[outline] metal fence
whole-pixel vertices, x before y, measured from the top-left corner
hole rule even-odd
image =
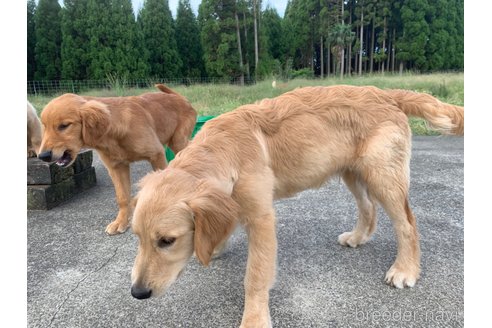
[[[245,84],[255,84],[256,80],[246,78],[242,79],[238,77],[235,78],[154,78],[135,80],[130,80],[114,78],[110,78],[103,80],[51,80],[27,81],[27,95],[52,95],[64,93],[78,93],[96,89],[99,90],[109,90],[135,88],[152,88],[157,83],[163,83],[170,86],[201,84],[236,84],[240,85]]]

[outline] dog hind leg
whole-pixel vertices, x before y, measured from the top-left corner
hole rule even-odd
[[[342,177],[348,188],[351,191],[355,198],[357,203],[359,214],[356,225],[352,231],[343,233],[338,238],[338,242],[344,246],[356,247],[367,242],[375,230],[377,221],[376,216],[376,203],[372,196],[368,194],[367,186],[358,175],[351,171],[345,171],[342,176]]]

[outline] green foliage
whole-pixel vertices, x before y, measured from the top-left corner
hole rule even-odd
[[[234,15],[237,9],[235,0],[203,0],[199,7],[199,14],[198,18],[201,30],[201,40],[203,48],[205,65],[208,76],[221,77],[227,76],[232,77],[237,77],[241,75],[238,52],[236,23]]]
[[[35,0],[28,0],[27,5],[27,80],[33,80],[35,72],[35,47],[36,43],[35,34],[35,27],[34,16],[36,8]]]
[[[57,0],[40,0],[34,15],[36,44],[35,47],[35,71],[34,78],[37,80],[56,80],[60,78],[61,62],[60,53],[61,43],[60,12],[61,8]]]
[[[427,0],[404,0],[401,9],[402,35],[397,41],[397,58],[405,62],[409,62],[418,69],[427,70],[428,68],[428,63],[426,57],[425,49],[430,36],[430,32],[429,25],[426,20],[426,14],[429,9],[429,5]]]
[[[405,70],[424,72],[447,70],[464,70],[464,0],[289,0],[283,19],[269,4],[263,11],[257,11],[257,41],[254,35],[254,3],[262,9],[262,0],[203,0],[200,5],[198,19],[192,12],[189,0],[179,0],[176,22],[171,15],[168,0],[146,0],[135,22],[131,0],[64,0],[61,9],[58,0],[40,0],[37,8],[34,0],[27,0],[27,80],[68,80],[105,79],[108,74],[128,79],[154,79],[209,76],[230,79],[255,77],[261,79],[273,75],[288,79],[291,69],[300,70],[306,69],[316,76],[321,75],[321,63],[325,73],[344,68],[345,78],[358,71],[360,62],[362,72]],[[255,42],[258,48],[258,63],[256,63]],[[364,37],[360,39],[361,25]]]
[[[148,56],[148,63],[150,67],[150,74],[152,77],[167,78],[179,77],[182,64],[178,51],[175,33],[175,24],[171,14],[167,0],[146,0],[138,16],[139,29],[141,29],[143,40],[143,44],[145,51]]]
[[[262,16],[262,26],[264,27],[265,35],[267,39],[269,55],[274,59],[279,59],[283,57],[282,36],[282,19],[274,8],[267,6]]]
[[[180,0],[178,5],[176,21],[176,37],[178,53],[183,62],[182,68],[180,73],[182,77],[201,77],[206,76],[205,67],[203,60],[203,51],[200,40],[200,32],[197,19],[192,11],[189,0]]]
[[[80,80],[88,78],[87,71],[87,67],[90,59],[88,54],[89,36],[87,33],[87,0],[65,0],[63,10],[62,8],[61,27],[62,38],[61,51],[62,64],[61,73],[61,78],[67,80],[71,79],[76,80]]]

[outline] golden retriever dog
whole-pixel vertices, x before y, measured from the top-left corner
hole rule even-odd
[[[373,87],[333,86],[300,88],[272,99],[265,99],[255,104],[245,105],[207,122],[187,148],[180,152],[166,170],[148,174],[139,182],[140,188],[136,196],[132,228],[140,241],[132,272],[131,294],[138,299],[144,299],[161,293],[175,281],[194,252],[203,265],[207,266],[215,250],[220,249],[237,224],[243,225],[248,237],[248,258],[244,282],[245,302],[241,327],[270,327],[269,294],[276,273],[276,223],[273,200],[288,197],[309,188],[319,188],[331,177],[340,175],[354,196],[359,210],[359,217],[353,230],[341,234],[338,239],[340,244],[355,247],[367,242],[376,229],[376,207],[379,202],[393,222],[398,244],[397,258],[386,274],[386,283],[399,288],[414,286],[420,274],[420,254],[416,220],[409,206],[409,167],[411,148],[411,133],[407,116],[423,117],[435,128],[446,134],[464,134],[464,108],[443,103],[430,95],[400,90],[383,90]]]
[[[163,145],[168,145],[176,154],[187,146],[196,122],[197,113],[184,97],[163,85],[156,85],[160,92],[146,93],[139,96],[119,97],[93,97],[65,94],[50,101],[41,113],[41,120],[45,128],[38,158],[47,161],[54,161],[61,166],[67,166],[73,163],[79,151],[83,148],[91,148],[96,150],[106,167],[113,182],[119,210],[116,219],[107,226],[106,233],[111,235],[125,232],[129,225],[129,216],[131,212],[131,193],[130,162],[146,160],[151,163],[153,170],[166,169],[167,163]]]
[[[38,153],[41,144],[42,138],[42,126],[35,109],[31,103],[27,100],[27,158],[36,157]]]

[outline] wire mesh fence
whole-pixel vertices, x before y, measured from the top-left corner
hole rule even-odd
[[[152,88],[157,83],[163,83],[169,86],[203,84],[229,84],[246,85],[257,83],[253,78],[248,79],[246,78],[242,79],[238,77],[220,78],[153,78],[134,80],[130,80],[115,78],[110,78],[103,80],[49,80],[27,81],[27,95],[51,95],[65,93],[77,93],[84,92],[95,89],[102,90],[126,89],[131,88],[137,89]]]

